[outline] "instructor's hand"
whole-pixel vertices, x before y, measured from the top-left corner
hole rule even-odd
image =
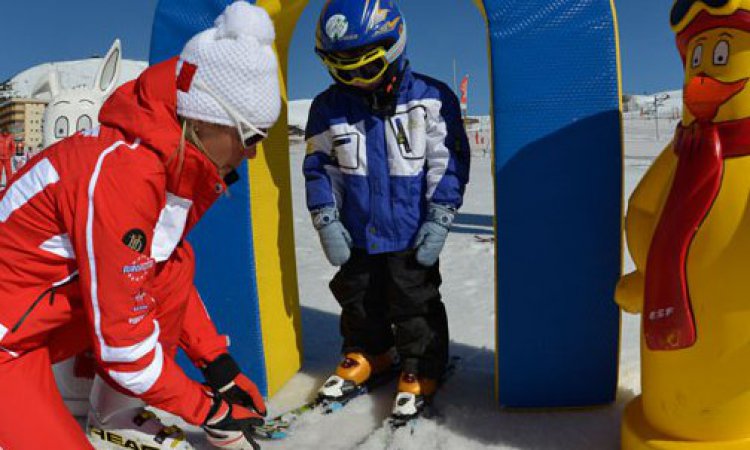
[[[312,218],[314,226],[318,232],[323,249],[326,256],[330,263],[334,266],[341,266],[349,260],[351,254],[352,238],[339,219],[338,210],[334,207],[326,207],[312,212]]]
[[[205,366],[202,370],[208,385],[224,399],[230,403],[239,405],[254,410],[261,416],[265,416],[267,412],[263,398],[257,386],[247,377],[242,373],[238,365],[232,357],[227,353],[221,355]]]
[[[206,434],[208,442],[217,448],[237,450],[260,450],[260,447],[254,439],[253,434],[254,427],[263,425],[264,421],[258,414],[242,406],[226,402],[219,393],[215,392],[206,394],[213,396],[213,404],[202,426]]]

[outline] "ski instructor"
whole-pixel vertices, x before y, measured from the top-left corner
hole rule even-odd
[[[139,78],[119,88],[100,109],[100,128],[83,131],[41,152],[16,174],[0,199],[0,439],[0,449],[92,449],[82,429],[66,409],[54,381],[51,364],[91,348],[95,354],[98,374],[113,388],[204,428],[209,442],[218,447],[236,449],[258,448],[251,438],[252,427],[262,422],[266,409],[257,387],[243,374],[228,352],[228,338],[217,333],[193,284],[194,256],[185,236],[204,213],[226,190],[242,160],[254,157],[256,146],[279,117],[280,101],[272,21],[264,11],[243,1],[231,4],[215,22],[215,26],[191,38],[180,56],[150,67]],[[202,371],[207,381],[205,386],[188,378],[173,359],[179,345]]]

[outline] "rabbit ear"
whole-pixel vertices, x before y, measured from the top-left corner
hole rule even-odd
[[[41,77],[35,88],[32,93],[32,97],[35,97],[40,94],[47,92],[49,92],[52,98],[58,96],[61,90],[59,80],[59,76],[56,68],[53,65],[45,77]]]
[[[94,82],[94,90],[106,97],[113,91],[117,83],[119,76],[121,63],[121,44],[119,39],[116,39],[104,59],[97,72]]]

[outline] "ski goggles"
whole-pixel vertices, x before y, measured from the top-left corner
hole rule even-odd
[[[193,80],[193,86],[209,95],[212,99],[218,103],[235,123],[241,143],[243,144],[244,148],[249,148],[255,146],[268,136],[268,129],[263,129],[255,126],[243,118],[241,114],[234,109],[231,105],[226,102],[206,85],[199,80]]]
[[[343,57],[330,53],[326,53],[316,49],[317,54],[319,55],[330,72],[335,79],[347,85],[364,84],[369,84],[375,82],[385,73],[388,68],[389,64],[387,57],[387,51],[382,47],[377,47],[361,55],[353,57]]]

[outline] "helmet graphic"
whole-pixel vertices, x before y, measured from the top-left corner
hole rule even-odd
[[[324,7],[317,24],[316,39],[316,51],[331,74],[337,81],[350,85],[373,83],[381,77],[391,65],[400,63],[405,50],[407,34],[405,20],[394,0],[329,0]]]

